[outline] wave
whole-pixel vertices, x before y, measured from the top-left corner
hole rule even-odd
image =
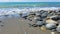
[[[5,18],[8,14],[8,17],[20,17],[19,13],[20,14],[21,12],[23,15],[24,16],[29,15],[30,12],[33,12],[43,10],[56,10],[60,9],[60,7],[41,7],[43,8],[39,7],[35,7],[33,8],[0,8],[0,19],[3,18]]]

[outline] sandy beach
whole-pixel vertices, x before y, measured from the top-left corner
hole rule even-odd
[[[32,23],[33,21],[24,20],[23,18],[8,18],[4,20],[1,21],[4,22],[4,26],[2,28],[0,25],[0,34],[51,34],[50,31],[45,31],[45,32],[40,30],[40,28],[39,27],[33,28],[35,27],[29,27],[28,23]],[[58,33],[57,32],[57,34],[58,34]]]

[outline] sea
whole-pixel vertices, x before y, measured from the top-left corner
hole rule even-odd
[[[9,7],[10,8],[14,7],[15,9],[15,7],[19,8],[26,7],[60,7],[60,2],[0,2],[0,8],[5,8]]]
[[[3,18],[7,17],[3,15],[9,15],[10,18],[12,16],[17,17],[21,15],[17,14],[18,13],[22,10],[22,12],[26,13],[23,15],[25,15],[29,14],[25,11],[26,9],[27,7],[27,9],[31,8],[38,8],[51,7],[56,7],[54,8],[59,7],[60,7],[60,2],[0,2],[0,19]],[[17,13],[12,12],[15,11]],[[34,9],[32,9],[32,10],[33,10]]]
[[[0,9],[4,8],[8,9],[6,8],[10,9],[8,8],[17,8],[21,9],[26,8],[33,8],[40,7],[40,8],[44,7],[42,8],[47,7],[60,7],[60,2],[0,2]]]

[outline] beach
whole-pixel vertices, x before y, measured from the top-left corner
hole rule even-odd
[[[39,27],[34,27],[36,28],[32,27],[29,27],[28,23],[33,23],[33,21],[26,20],[22,18],[17,18],[11,17],[13,18],[8,18],[4,20],[1,21],[4,22],[4,26],[2,27],[0,27],[0,34],[51,34],[51,32],[47,30],[48,31],[41,31]],[[58,32],[57,34],[59,34]]]
[[[29,27],[28,23],[32,23],[31,24],[35,22],[35,20],[32,21],[26,20],[23,18],[22,19],[20,14],[22,13],[22,17],[26,16],[30,14],[30,12],[36,12],[34,11],[38,12],[36,11],[47,10],[45,11],[52,10],[56,10],[60,9],[60,2],[0,2],[0,34],[51,34],[51,31],[47,30],[48,31],[43,31],[39,28],[41,27]],[[60,33],[55,32],[56,34],[60,34]],[[33,17],[32,19],[34,19]]]
[[[27,9],[27,8],[22,9],[14,8],[4,8],[0,9],[1,13],[0,11],[0,21],[3,21],[1,22],[0,23],[0,34],[51,34],[51,31],[47,30],[48,31],[43,31],[39,28],[41,27],[29,27],[28,23],[32,23],[31,24],[35,22],[36,21],[32,18],[33,21],[25,20],[24,18],[21,18],[25,16],[30,14],[30,12],[34,12],[37,11],[35,12],[42,10],[48,10],[46,11],[51,10],[58,10],[58,8],[54,7],[49,7],[51,8],[46,7],[48,8],[31,8]],[[18,14],[22,13],[22,16],[22,17],[20,15]],[[56,34],[60,34],[60,33],[55,32]],[[7,11],[7,9],[8,9],[8,10]]]

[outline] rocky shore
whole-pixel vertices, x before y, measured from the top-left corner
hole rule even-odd
[[[2,12],[2,11],[0,12],[0,32],[1,34],[51,34],[50,32],[54,32],[56,33],[59,34],[59,33],[56,32],[60,32],[60,10],[58,8],[55,8],[53,7],[53,8],[48,8],[48,9],[46,8],[37,9],[37,8],[33,9],[31,8],[31,9],[22,9],[22,10],[19,10],[19,9],[14,9],[15,10],[9,11],[9,12]],[[43,31],[45,31],[44,33]],[[45,26],[43,27],[43,26]],[[54,9],[53,8],[54,8]],[[18,12],[17,12],[18,11]],[[41,27],[42,27],[42,28]]]

